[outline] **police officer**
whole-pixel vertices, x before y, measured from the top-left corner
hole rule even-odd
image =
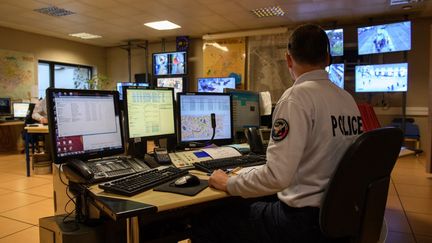
[[[308,24],[296,28],[289,39],[288,50],[286,57],[290,74],[295,80],[293,86],[286,90],[276,105],[274,112],[271,139],[266,153],[267,163],[260,168],[241,175],[231,177],[220,170],[214,171],[209,180],[209,186],[227,192],[231,195],[252,198],[277,194],[277,197],[252,203],[242,207],[237,207],[233,210],[227,209],[209,213],[192,225],[194,242],[320,242],[324,240],[319,228],[319,207],[327,185],[337,165],[347,148],[362,131],[362,124],[360,114],[356,104],[351,95],[331,82],[325,69],[329,64],[331,59],[327,35],[319,26]]]

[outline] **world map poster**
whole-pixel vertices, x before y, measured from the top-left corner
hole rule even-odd
[[[245,51],[246,42],[245,38],[232,38],[234,39],[213,40],[205,41],[203,45],[203,71],[204,77],[234,77],[236,81],[236,88],[241,89],[245,89],[245,60],[246,56]]]
[[[26,53],[14,51],[0,49],[0,97],[9,97],[14,100],[19,99],[27,99],[31,97],[31,89],[35,82],[34,74],[35,64],[35,58],[33,54]]]

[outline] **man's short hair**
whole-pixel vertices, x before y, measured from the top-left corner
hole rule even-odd
[[[289,53],[295,61],[301,64],[317,65],[322,64],[327,64],[326,61],[329,54],[329,41],[327,36],[324,30],[320,26],[312,24],[306,24],[298,27],[294,30],[289,39],[288,45],[288,49]]]

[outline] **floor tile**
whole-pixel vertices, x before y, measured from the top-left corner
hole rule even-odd
[[[2,195],[7,194],[12,192],[12,191],[0,188],[0,195]]]
[[[408,197],[423,198],[428,199],[426,198],[432,199],[432,187],[428,186],[406,185],[408,184],[397,184],[396,187],[397,192],[399,196],[404,197]]]
[[[20,178],[20,179],[7,182],[0,183],[0,188],[18,191],[20,191],[35,187],[52,183],[48,180],[43,178],[30,177],[28,178]]]
[[[417,242],[418,243],[432,243],[432,237],[425,236],[421,235],[415,235],[414,237],[416,238]]]
[[[391,210],[387,209],[385,212],[385,219],[387,223],[388,232],[389,231],[396,232],[407,233],[411,234],[412,233],[406,217],[404,212],[400,210]]]
[[[397,196],[397,193],[394,185],[393,182],[390,182],[388,191],[388,195],[391,196]]]
[[[32,195],[41,196],[49,198],[53,198],[53,184],[51,183],[40,186],[34,187],[24,190],[21,191],[21,192]]]
[[[25,179],[25,177],[23,176],[12,174],[4,172],[0,172],[0,184],[2,183],[6,183],[16,180],[21,179]]]
[[[45,197],[36,196],[23,193],[19,192],[14,192],[4,195],[0,195],[0,213],[17,208],[46,199]]]
[[[387,209],[395,210],[402,211],[403,211],[403,209],[399,199],[397,196],[393,196],[389,195],[387,198],[386,210]]]
[[[6,218],[0,216],[0,238],[2,238],[11,234],[13,234],[17,232],[31,227],[31,225],[25,223],[10,219]]]
[[[54,205],[53,199],[45,199],[45,200],[28,205],[12,210],[6,212],[0,213],[0,215],[5,217],[17,220],[30,224],[37,225],[39,224],[39,218],[46,217],[54,215]]]
[[[421,235],[425,236],[432,237],[432,215],[428,214],[423,214],[411,213],[407,213],[408,220],[412,228],[414,234],[417,235]]]
[[[21,231],[3,238],[0,238],[0,243],[39,243],[39,228],[36,226],[34,226]]]
[[[396,174],[395,176],[393,173],[392,177],[391,177],[396,187],[399,184],[415,185],[422,186],[432,186],[432,176],[428,175],[419,176],[411,175],[413,176],[405,175],[400,175]]]
[[[416,243],[416,242],[412,234],[409,234],[397,232],[388,232],[387,237],[385,242],[388,243]]]
[[[405,211],[408,212],[419,213],[428,214],[432,214],[432,199],[417,198],[411,197],[404,197],[400,196],[400,200],[402,204]]]

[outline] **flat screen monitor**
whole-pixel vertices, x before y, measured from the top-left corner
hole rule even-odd
[[[233,77],[225,77],[217,78],[213,77],[210,77],[206,78],[198,78],[198,92],[206,92],[223,93],[224,89],[224,88],[228,88],[235,89],[236,84],[235,82],[235,78]]]
[[[216,122],[215,135],[213,142],[218,145],[229,144],[231,143],[233,138],[232,129],[232,119],[231,96],[225,93],[179,93],[177,99],[179,115],[178,117],[179,121],[178,138],[180,143],[203,142],[209,141],[211,139],[213,132],[211,121],[211,114],[214,113]]]
[[[331,64],[330,66],[326,67],[326,70],[329,74],[329,79],[335,84],[339,87],[343,89],[344,87],[344,64]]]
[[[157,78],[157,87],[165,87],[174,88],[174,98],[176,98],[176,94],[184,91],[185,82],[184,81],[185,78],[183,77],[163,77],[161,78]]]
[[[370,26],[358,28],[358,55],[381,53],[403,51],[407,51],[411,49],[411,21],[403,21],[405,22],[400,22],[380,25]]]
[[[245,128],[253,127],[260,128],[260,112],[259,93],[251,91],[240,90],[232,89],[224,89],[225,93],[231,94],[232,101],[233,121],[234,133],[243,132]]]
[[[343,30],[344,29],[339,29],[325,30],[326,33],[328,37],[330,45],[330,52],[331,56],[343,56],[344,52]]]
[[[11,113],[11,109],[10,102],[11,102],[10,98],[0,98],[0,115],[10,115]]]
[[[356,92],[406,92],[408,84],[408,63],[396,63],[392,64],[366,65],[355,66],[355,88]]]
[[[147,83],[141,83],[125,82],[121,82],[117,83],[117,90],[119,93],[119,99],[122,100],[123,100],[123,91],[124,87],[136,86],[139,87],[147,87],[150,85]]]
[[[49,88],[47,91],[47,102],[49,126],[49,130],[51,137],[52,150],[55,163],[62,163],[70,159],[76,158],[84,160],[109,156],[124,153],[124,145],[121,121],[122,121],[119,106],[118,91],[85,90],[63,89],[55,89]]]
[[[125,89],[125,106],[126,130],[130,139],[137,138],[157,138],[175,136],[176,132],[175,128],[174,103],[173,88],[164,88],[148,89],[136,87],[129,87]]]
[[[181,52],[171,52],[157,53],[153,53],[153,75],[158,76],[179,75],[183,75],[187,74],[187,55],[185,51]]]
[[[29,106],[30,103],[26,102],[14,102],[13,105],[13,117],[18,118],[25,118],[27,115],[27,113]]]

